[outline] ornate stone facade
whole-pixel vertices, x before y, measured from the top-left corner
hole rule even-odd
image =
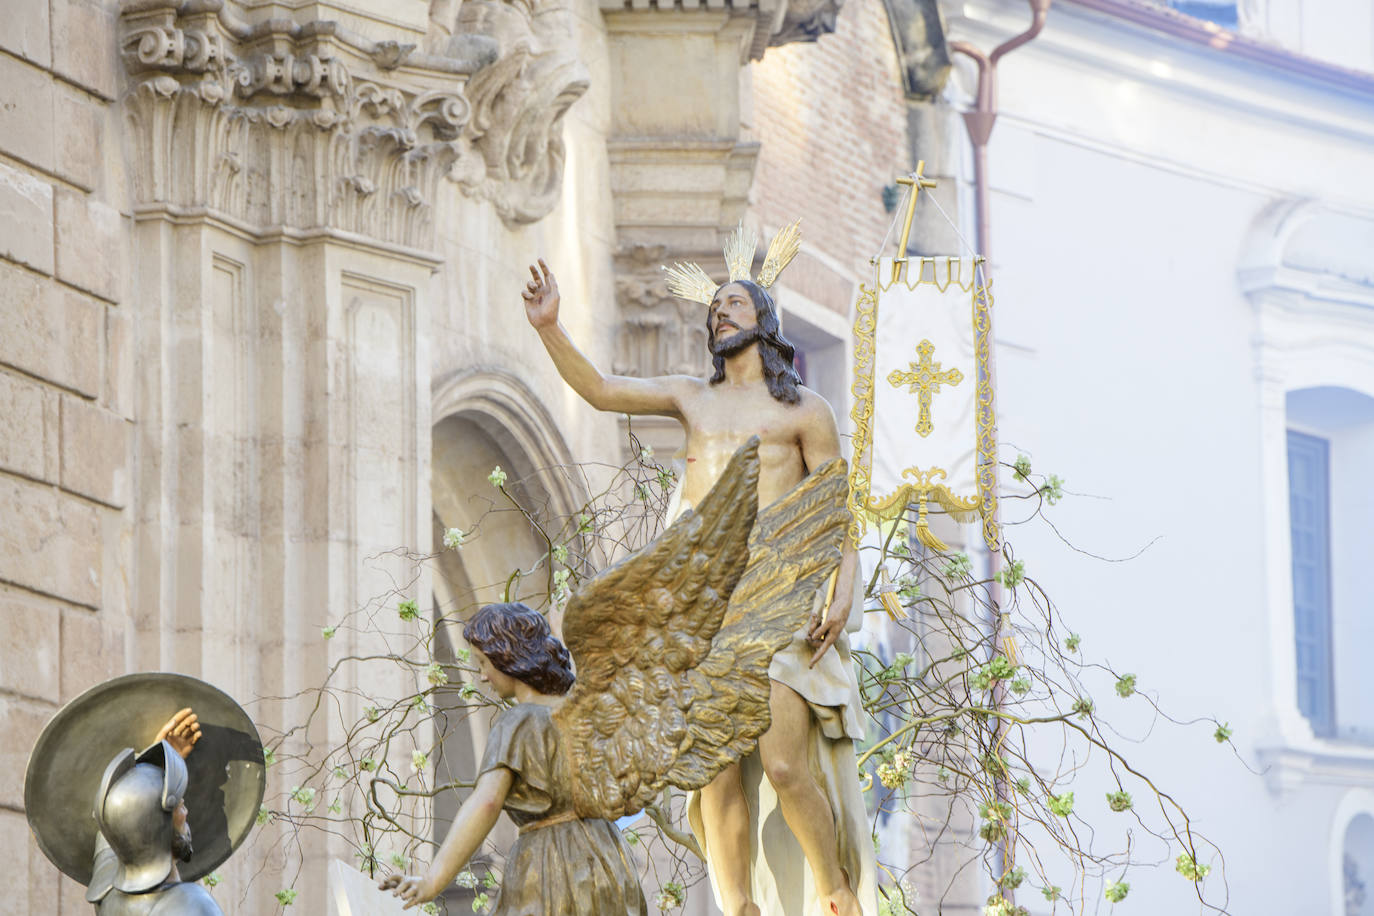
[[[135,196],[139,213],[159,208],[182,214],[204,210],[254,228],[335,229],[423,251],[433,247],[432,214],[438,180],[450,176],[468,195],[490,201],[507,223],[528,223],[546,216],[557,201],[564,157],[561,124],[565,111],[587,88],[585,69],[567,49],[567,17],[535,14],[530,4],[480,0],[464,4],[444,53],[418,54],[414,43],[365,38],[334,21],[266,20],[250,24],[217,0],[189,6],[166,0],[148,0],[123,7],[121,50],[133,83],[126,101],[135,151]]]
[[[782,43],[811,41],[837,25],[834,0],[666,5],[590,0],[53,0],[18,6],[0,37],[0,79],[14,105],[0,105],[0,389],[0,493],[18,521],[0,551],[0,595],[14,649],[0,656],[0,710],[20,773],[31,737],[56,706],[98,681],[129,670],[170,669],[202,676],[243,700],[261,723],[301,722],[304,690],[374,646],[342,629],[326,643],[320,629],[357,608],[372,611],[404,597],[450,603],[479,592],[512,562],[536,563],[528,537],[495,532],[484,546],[413,579],[396,546],[427,551],[436,523],[470,524],[461,514],[487,494],[487,463],[502,463],[560,512],[583,499],[559,463],[620,460],[617,417],[594,415],[567,393],[518,315],[519,270],[532,256],[548,253],[571,303],[565,320],[601,366],[632,375],[706,371],[705,330],[699,308],[667,296],[659,265],[688,258],[720,272],[720,237],[744,217],[773,226],[750,199],[763,156],[749,85]],[[225,867],[216,895],[240,912],[274,912],[286,848],[304,912],[323,912],[324,861],[349,849],[276,829]],[[89,907],[30,844],[27,868],[7,894],[19,911],[85,913]],[[0,843],[27,848],[17,787],[0,787]],[[801,295],[828,302],[844,283],[802,283],[802,267],[829,245],[819,225],[793,274]],[[634,428],[666,456],[675,447],[676,424],[646,429]],[[291,739],[296,750],[337,738],[328,728]],[[274,770],[272,792],[289,791],[291,776]],[[695,894],[687,913],[708,913],[707,896]]]

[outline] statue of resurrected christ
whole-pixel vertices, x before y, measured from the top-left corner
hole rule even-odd
[[[815,916],[867,916],[877,912],[873,849],[857,775],[853,744],[862,734],[862,713],[845,631],[853,612],[857,558],[853,545],[846,545],[829,607],[819,595],[812,619],[772,660],[771,727],[760,739],[756,753],[727,769],[690,801],[689,818],[704,851],[719,905],[727,916]],[[823,398],[803,385],[793,366],[794,349],[781,334],[778,314],[768,288],[796,251],[800,240],[794,223],[775,238],[756,282],[749,276],[756,243],[740,228],[726,246],[732,279],[718,287],[697,265],[679,265],[669,272],[671,291],[704,304],[713,372],[708,380],[684,375],[639,378],[605,375],[579,350],[559,321],[560,296],[553,273],[541,258],[523,294],[528,321],[538,332],[561,377],[590,405],[602,411],[673,417],[684,426],[686,473],[670,514],[687,510],[708,492],[735,451],[752,436],[760,437],[758,498],[761,509],[782,496],[813,470],[841,453],[834,412]]]

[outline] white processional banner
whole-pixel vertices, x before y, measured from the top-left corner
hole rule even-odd
[[[994,550],[999,541],[994,520],[996,472],[995,419],[990,371],[991,324],[990,303],[979,259],[950,257],[912,258],[895,266],[892,257],[878,260],[873,285],[861,287],[855,327],[854,404],[855,438],[851,499],[856,518],[880,520],[897,517],[911,504],[918,509],[916,536],[929,547],[946,549],[929,529],[927,515],[932,503],[964,523],[982,516],[985,542]]]

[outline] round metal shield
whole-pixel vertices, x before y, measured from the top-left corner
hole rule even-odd
[[[236,702],[220,690],[196,678],[172,673],[137,673],[105,681],[65,705],[46,726],[33,748],[26,771],[24,799],[27,816],[40,848],[60,870],[83,885],[90,883],[97,831],[92,809],[103,773],[112,758],[125,747],[140,752],[154,741],[158,731],[180,708],[192,707],[203,734],[186,761],[189,778],[185,799],[195,852],[190,862],[178,865],[182,881],[195,881],[223,863],[251,832],[264,794],[266,775],[262,744],[253,722]]]

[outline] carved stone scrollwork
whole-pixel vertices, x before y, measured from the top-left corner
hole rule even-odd
[[[663,246],[637,246],[617,257],[616,296],[622,320],[616,331],[616,345],[613,369],[617,374],[640,377],[674,374],[702,375],[709,367],[704,308],[695,303],[685,302],[669,294],[660,265],[673,259]]]
[[[123,49],[131,71],[169,69],[183,69],[194,74],[223,68],[225,64],[225,46],[220,34],[197,29],[184,30],[157,26],[150,26],[129,31],[125,34]]]
[[[567,9],[552,3],[536,3],[529,0],[465,0],[457,21],[459,35],[482,36],[495,41],[500,52],[497,61],[474,74],[466,87],[473,109],[468,135],[484,167],[455,174],[464,191],[490,200],[505,221],[512,223],[531,223],[551,211],[560,192],[565,155],[561,125],[566,110],[585,92],[589,84],[583,64],[566,48],[572,26]]]
[[[440,179],[450,175],[469,196],[491,201],[507,223],[523,223],[543,218],[557,202],[563,169],[562,116],[588,86],[580,62],[567,51],[572,30],[560,7],[521,0],[470,0],[444,55],[415,54],[415,43],[368,40],[332,22],[239,22],[217,1],[184,5],[175,0],[142,0],[124,5],[121,50],[134,83],[125,104],[138,148],[135,188],[140,208],[210,209],[251,227],[336,228],[419,249],[433,248],[432,209]],[[205,165],[186,163],[188,156],[207,160]]]
[[[235,67],[235,82],[239,97],[250,98],[263,90],[278,95],[287,95],[299,92],[314,98],[329,96],[340,98],[346,97],[351,77],[346,66],[338,59],[311,54],[300,56],[285,54],[253,54]]]

